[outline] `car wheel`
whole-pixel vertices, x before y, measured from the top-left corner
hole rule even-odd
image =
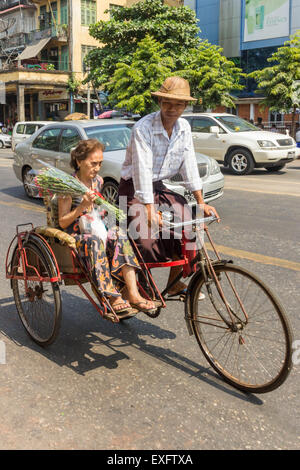
[[[4,144],[3,141],[0,140],[0,147],[1,149],[4,148]]]
[[[254,161],[252,156],[250,152],[246,149],[239,148],[241,149],[236,149],[231,151],[228,159],[228,164],[230,169],[234,174],[239,175],[245,175],[251,173],[254,168]]]
[[[33,198],[36,197],[37,193],[32,187],[31,184],[32,186],[34,175],[29,173],[33,169],[29,167],[26,167],[23,171],[22,175],[23,185],[25,193],[29,198]]]
[[[279,165],[271,167],[265,167],[265,169],[269,172],[274,172],[282,170],[285,166],[285,164],[281,164],[283,165]]]
[[[118,185],[115,181],[111,180],[109,180],[105,182],[102,188],[101,193],[106,200],[110,203],[115,205],[117,204],[118,190]]]

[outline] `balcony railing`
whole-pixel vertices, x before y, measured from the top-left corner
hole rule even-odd
[[[66,25],[58,25],[54,26],[51,26],[45,29],[40,29],[34,30],[29,33],[27,33],[26,38],[26,44],[28,45],[35,42],[39,41],[41,39],[48,38],[46,37],[51,38],[66,42],[68,34],[67,27]]]
[[[0,11],[1,11],[12,8],[16,6],[25,5],[33,5],[33,2],[30,0],[0,0]]]
[[[2,49],[6,51],[11,49],[18,48],[22,46],[25,46],[26,42],[26,33],[18,33],[13,36],[9,37],[4,37],[0,38],[1,44]]]

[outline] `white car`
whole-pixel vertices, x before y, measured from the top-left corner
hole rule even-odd
[[[92,138],[96,138],[105,144],[104,158],[100,173],[104,180],[102,191],[103,196],[110,202],[115,203],[118,193],[118,189],[122,164],[125,160],[126,148],[129,142],[132,127],[134,122],[119,120],[92,120],[60,122],[55,122],[46,125],[25,141],[18,144],[15,149],[13,168],[18,179],[23,182],[25,192],[30,197],[35,197],[37,193],[32,191],[32,169],[39,170],[42,166],[37,160],[41,160],[71,174],[74,170],[70,166],[70,151],[80,140]],[[217,162],[213,159],[201,154],[196,154],[199,173],[203,182],[203,196],[206,203],[223,195],[224,177]],[[179,174],[164,183],[174,191],[184,195],[189,201],[190,205],[196,205],[193,195],[180,184],[182,180]]]
[[[0,133],[0,148],[12,147],[11,146],[11,142],[12,140],[10,135],[4,133]]]
[[[190,114],[186,113],[182,117],[187,119],[191,126],[194,146],[196,152],[201,152],[215,159],[220,163],[227,167],[236,175],[243,175],[251,173],[253,169],[262,167],[270,171],[279,171],[289,162],[293,161],[296,157],[296,142],[292,137],[278,133],[264,131],[235,115],[223,113],[200,113]]]
[[[32,135],[39,129],[45,125],[49,123],[49,121],[20,121],[22,122],[17,122],[14,126],[12,134],[11,144],[13,152],[18,143],[22,142],[28,138]]]

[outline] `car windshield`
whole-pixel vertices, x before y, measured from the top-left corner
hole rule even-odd
[[[252,124],[241,118],[237,116],[215,116],[216,120],[217,120],[223,124],[229,131],[234,132],[256,131],[258,130],[258,128]]]
[[[112,126],[102,126],[88,127],[84,129],[89,139],[90,138],[95,138],[104,144],[106,152],[110,151],[121,150],[126,149],[128,145],[130,137],[131,131],[132,126],[128,125]]]

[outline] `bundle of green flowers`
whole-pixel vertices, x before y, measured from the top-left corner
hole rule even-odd
[[[45,197],[47,195],[57,194],[75,196],[82,196],[89,190],[84,184],[74,177],[54,167],[50,166],[41,170],[39,174],[33,179],[35,187],[37,188],[41,197]],[[114,206],[105,200],[99,193],[93,202],[102,207],[110,213],[115,215],[117,220],[124,220],[126,216],[123,211]]]

